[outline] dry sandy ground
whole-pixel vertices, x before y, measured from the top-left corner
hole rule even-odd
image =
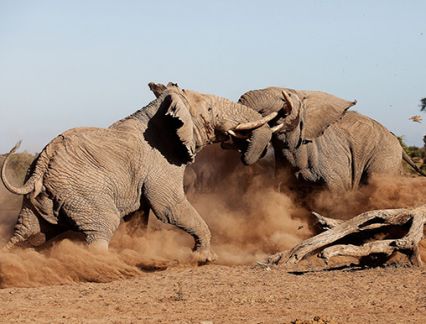
[[[36,288],[12,288],[0,290],[0,322],[80,323],[196,323],[227,323],[231,322],[250,323],[290,323],[298,319],[303,323],[426,323],[426,267],[404,269],[388,268],[347,272],[337,271],[297,275],[287,274],[277,268],[269,271],[253,266],[230,266],[209,265],[200,267],[176,267],[161,271],[145,273],[136,278],[105,283],[84,283]]]
[[[213,248],[219,254],[218,264],[196,267],[183,262],[164,271],[144,272],[137,268],[145,259],[184,260],[190,253],[193,242],[190,237],[166,227],[149,231],[143,235],[131,235],[124,230],[119,230],[112,242],[112,252],[106,256],[96,256],[77,244],[65,241],[42,253],[26,250],[10,254],[0,253],[0,287],[16,287],[0,289],[0,323],[206,323],[292,323],[353,323],[426,323],[426,266],[418,268],[380,268],[358,271],[336,271],[309,273],[302,275],[288,274],[279,268],[268,271],[253,264],[263,256],[291,248],[301,240],[312,235],[308,229],[306,215],[315,210],[332,217],[346,219],[366,210],[417,206],[424,203],[426,184],[424,178],[406,179],[379,179],[368,186],[339,198],[323,193],[309,198],[314,206],[308,210],[293,201],[289,193],[278,193],[254,176],[250,178],[251,185],[241,193],[241,179],[237,177],[215,193],[199,195],[192,200],[193,204],[207,222],[213,233]],[[0,202],[0,247],[10,235],[18,213],[19,201],[12,201],[13,196],[7,194]],[[15,288],[23,286],[40,286],[35,288]]]

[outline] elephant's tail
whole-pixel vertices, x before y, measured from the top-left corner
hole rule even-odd
[[[421,175],[426,177],[426,173],[425,173],[414,163],[410,157],[405,151],[403,148],[402,153],[402,157],[404,161],[412,167],[415,171]]]
[[[7,164],[9,160],[13,153],[18,149],[21,144],[20,140],[6,155],[1,171],[1,179],[6,189],[15,194],[20,195],[25,195],[31,192],[35,189],[41,189],[41,177],[37,173],[33,173],[29,179],[25,183],[22,187],[16,187],[10,183],[6,176],[6,172]]]
[[[8,179],[6,177],[6,172],[7,164],[10,158],[15,151],[20,147],[21,143],[21,141],[20,141],[9,151],[11,152],[7,153],[1,171],[1,178],[4,185],[9,191],[16,194],[23,195],[27,194],[34,190],[35,186],[35,177],[31,176],[22,187],[16,187],[10,183]]]

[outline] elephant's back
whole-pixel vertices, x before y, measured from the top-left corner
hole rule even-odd
[[[338,127],[348,132],[352,137],[359,138],[363,140],[376,141],[390,140],[391,141],[397,140],[395,136],[387,129],[381,124],[375,120],[369,117],[353,111],[348,111],[344,116],[338,123]]]
[[[140,149],[138,138],[132,134],[109,129],[93,128],[77,131],[68,131],[62,134],[61,142],[56,144],[56,149],[49,162],[49,166],[44,178],[45,185],[51,192],[55,192],[59,196],[72,194],[79,192],[92,195],[114,189],[115,185],[129,181],[136,181],[136,176],[141,168],[137,161],[141,160],[138,156]],[[83,191],[90,187],[90,192]]]
[[[397,137],[393,134],[381,124],[373,119],[356,112],[348,112],[338,125],[347,132],[347,134],[352,151],[359,161],[365,161],[360,164],[364,163],[368,164],[377,157],[383,160],[389,160],[396,161],[395,164],[400,162],[402,154],[402,148]]]
[[[78,152],[81,157],[81,154],[86,155],[87,160],[95,163],[99,167],[109,168],[111,166],[116,167],[115,163],[121,165],[126,162],[134,159],[140,145],[140,139],[132,133],[128,132],[119,131],[112,129],[93,129],[89,131],[78,133],[66,138],[64,148],[72,156],[77,158],[77,156],[73,156],[72,152]]]

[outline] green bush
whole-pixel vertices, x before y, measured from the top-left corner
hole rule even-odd
[[[425,161],[426,157],[426,152],[424,147],[411,146],[407,146],[404,141],[403,136],[398,136],[399,142],[400,140],[401,145],[407,154],[413,159],[418,158],[423,159],[423,163],[419,164],[420,163],[416,163],[420,168],[422,171],[426,172],[426,165]],[[405,170],[409,172],[409,173],[413,173],[417,174],[412,168],[405,164],[404,166]]]

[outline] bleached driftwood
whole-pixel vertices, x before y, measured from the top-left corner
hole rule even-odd
[[[414,209],[398,209],[376,210],[366,212],[346,221],[331,219],[314,213],[318,225],[325,231],[300,243],[287,253],[278,253],[268,258],[263,264],[281,264],[290,272],[302,272],[320,270],[327,270],[340,267],[351,266],[368,265],[368,258],[375,259],[379,256],[381,260],[386,261],[396,252],[400,252],[408,257],[408,265],[421,265],[422,261],[419,252],[419,243],[423,237],[426,220],[426,204]],[[306,261],[310,256],[324,261],[320,267],[299,263],[303,260]],[[337,262],[330,262],[335,257],[344,257]]]

